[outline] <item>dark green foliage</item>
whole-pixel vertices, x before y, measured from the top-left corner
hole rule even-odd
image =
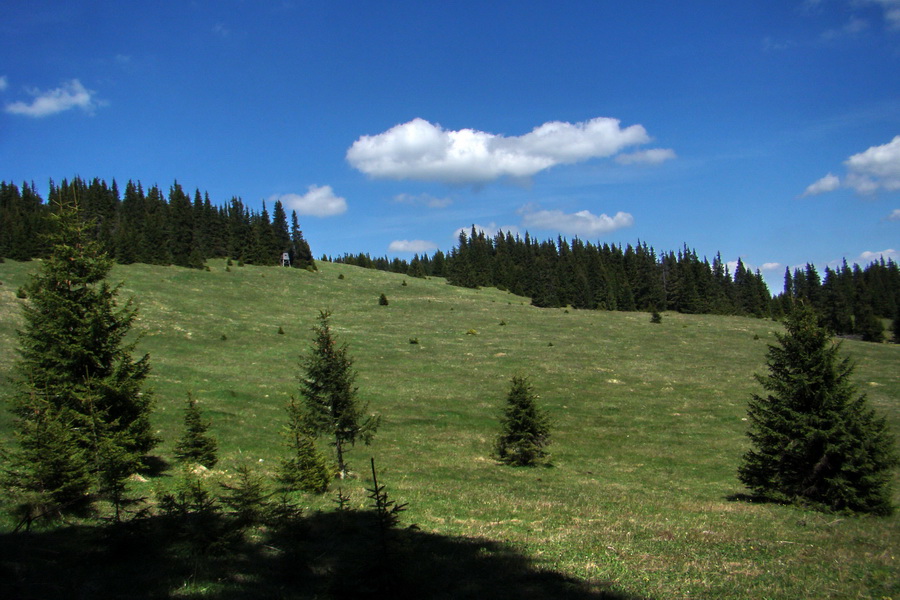
[[[195,399],[188,393],[186,402],[184,418],[184,432],[176,444],[173,455],[181,462],[199,464],[207,468],[212,468],[217,462],[217,440],[208,433],[211,422],[203,420],[202,413]]]
[[[782,501],[801,501],[832,510],[845,510],[886,514],[891,512],[891,469],[896,463],[894,443],[884,419],[877,416],[850,380],[853,369],[850,359],[839,357],[840,344],[834,344],[828,332],[819,326],[815,310],[799,301],[785,320],[786,334],[776,334],[778,346],[769,346],[767,361],[769,375],[756,377],[768,395],[754,395],[749,406],[750,428],[748,432],[753,448],[746,453],[738,472],[740,480],[757,495]]]
[[[368,403],[360,403],[357,399],[357,389],[354,385],[355,375],[346,345],[338,345],[333,336],[330,326],[330,312],[320,311],[317,325],[313,329],[315,335],[310,353],[301,360],[302,374],[300,380],[300,391],[305,407],[305,419],[308,431],[334,438],[338,471],[342,479],[348,473],[344,455],[348,444],[353,446],[358,439],[368,445],[380,424],[380,416],[367,415]]]
[[[856,318],[855,331],[862,336],[863,341],[881,343],[884,339],[884,327],[881,319],[874,315],[871,305],[865,305],[860,308]]]
[[[243,527],[258,524],[265,521],[268,511],[268,495],[265,489],[263,478],[252,470],[246,465],[241,465],[236,468],[237,482],[233,484],[225,483],[220,483],[224,494],[221,498],[221,502],[231,510],[239,525]]]
[[[379,298],[379,305],[382,306],[386,306],[390,303],[389,302],[386,296],[382,293]]]
[[[331,474],[325,458],[316,446],[314,433],[310,429],[303,410],[292,396],[287,408],[288,416],[288,423],[283,433],[288,442],[290,453],[288,457],[281,460],[278,470],[277,480],[289,490],[296,490],[317,493],[322,493],[326,491],[331,478]]]
[[[651,317],[650,322],[654,324],[658,324],[662,322],[662,317],[658,311],[654,310],[651,315]]]
[[[19,334],[19,359],[16,365],[16,392],[11,399],[11,409],[16,418],[15,431],[20,450],[11,452],[11,463],[19,466],[8,485],[23,492],[38,494],[61,508],[77,504],[75,496],[93,490],[112,495],[115,503],[121,496],[125,479],[140,468],[142,457],[158,443],[150,427],[151,394],[141,390],[150,368],[147,356],[132,360],[135,343],[124,343],[137,314],[131,300],[118,307],[118,287],[111,287],[106,281],[112,262],[91,239],[75,203],[57,206],[51,252],[27,287],[30,300],[23,305],[24,329]],[[85,485],[84,471],[90,472],[90,486]],[[57,451],[69,457],[52,456]]]
[[[495,454],[501,462],[515,466],[532,466],[548,456],[547,447],[550,442],[550,420],[548,414],[537,406],[537,396],[525,377],[514,376],[511,381],[511,385],[501,421],[501,430],[495,444]]]
[[[29,418],[20,420],[15,435],[19,447],[13,451],[3,450],[0,483],[4,494],[11,503],[19,527],[30,528],[32,522],[40,517],[53,516],[82,507],[86,502],[93,482],[89,458],[73,425],[78,421],[67,408],[57,408],[52,404],[35,396],[30,403],[32,413]]]
[[[900,310],[899,308],[892,322],[892,330],[894,343],[900,344]]]

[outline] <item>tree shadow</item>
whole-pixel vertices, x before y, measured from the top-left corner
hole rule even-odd
[[[198,597],[226,600],[249,598],[479,598],[514,599],[563,598],[579,600],[639,600],[606,582],[587,582],[544,568],[505,544],[490,540],[440,535],[411,528],[381,530],[373,511],[339,511],[309,515],[247,530],[237,528],[231,515],[202,515],[192,523],[159,515],[117,524],[62,527],[45,531],[0,534],[0,597],[7,599],[141,598]]]

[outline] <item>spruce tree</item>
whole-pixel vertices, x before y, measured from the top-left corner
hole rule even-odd
[[[548,456],[547,448],[550,442],[550,420],[548,414],[537,405],[537,396],[525,377],[514,376],[511,381],[511,386],[508,394],[501,424],[501,431],[495,443],[495,454],[500,461],[513,466],[531,466]]]
[[[288,417],[288,423],[283,432],[288,442],[290,453],[288,457],[282,459],[278,467],[277,480],[289,490],[297,490],[316,493],[322,493],[327,490],[330,479],[329,469],[325,458],[316,446],[314,432],[310,430],[302,407],[298,405],[295,398],[291,396],[290,402],[287,407]]]
[[[186,402],[184,418],[184,433],[175,446],[174,455],[181,462],[197,463],[207,468],[212,468],[217,462],[217,440],[207,432],[212,423],[203,420],[201,411],[192,395],[188,393]]]
[[[779,501],[801,501],[832,510],[845,510],[886,514],[891,512],[891,470],[897,461],[893,439],[883,418],[876,415],[851,381],[853,363],[839,355],[840,345],[833,342],[829,333],[818,325],[815,310],[802,302],[797,302],[785,322],[786,334],[776,334],[778,346],[769,346],[767,361],[769,376],[756,375],[767,395],[753,395],[749,405],[750,428],[748,434],[753,446],[744,456],[738,474],[741,481],[757,495]]]
[[[88,227],[80,218],[77,205],[73,202],[57,206],[51,254],[27,286],[29,301],[23,305],[24,328],[19,334],[16,388],[10,402],[19,449],[11,451],[5,482],[24,494],[40,495],[43,501],[63,509],[86,499],[89,491],[121,488],[121,482],[140,468],[142,457],[158,443],[150,427],[151,395],[141,389],[150,369],[148,355],[134,361],[135,341],[125,342],[137,313],[131,299],[118,306],[119,287],[106,283],[112,261],[88,235]]]
[[[318,325],[313,328],[315,335],[310,353],[301,362],[303,373],[300,380],[300,391],[305,403],[306,419],[309,430],[318,435],[333,437],[336,453],[338,472],[343,479],[348,471],[344,456],[348,444],[353,446],[358,439],[368,445],[380,422],[380,416],[366,415],[368,404],[357,401],[357,388],[353,385],[356,375],[352,368],[352,360],[349,356],[346,344],[338,345],[331,331],[329,311],[320,311]]]

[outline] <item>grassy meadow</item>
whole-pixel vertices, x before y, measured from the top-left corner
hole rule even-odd
[[[339,484],[354,509],[368,507],[369,457],[374,457],[391,498],[409,503],[400,524],[454,540],[485,540],[526,558],[541,570],[587,582],[599,597],[636,598],[900,598],[900,516],[878,518],[823,514],[797,507],[745,502],[735,473],[746,444],[747,399],[760,389],[752,374],[764,372],[765,352],[781,325],[770,320],[664,313],[661,324],[652,324],[647,313],[599,312],[532,308],[527,299],[493,289],[470,290],[449,286],[439,279],[421,279],[321,262],[317,273],[289,269],[235,266],[212,260],[208,271],[144,265],[116,266],[111,280],[122,282],[121,297],[134,297],[140,310],[135,330],[142,335],[137,350],[150,354],[160,457],[168,461],[180,430],[185,395],[192,392],[220,443],[219,462],[211,477],[227,478],[242,463],[271,474],[284,448],[280,433],[289,396],[297,393],[298,359],[309,348],[312,327],[320,309],[331,310],[334,334],[351,349],[360,397],[385,419],[371,447],[355,446],[347,456],[358,477]],[[510,377],[525,374],[554,420],[551,465],[534,468],[500,467],[490,455]],[[900,435],[900,345],[844,341],[842,349],[858,362],[855,381]],[[0,263],[0,393],[7,394],[21,316],[16,292],[39,263]],[[309,513],[334,510],[338,482],[323,496],[303,497]],[[0,436],[9,441],[10,415],[0,414]],[[378,306],[382,292],[390,304]],[[900,505],[900,480],[894,502]]]

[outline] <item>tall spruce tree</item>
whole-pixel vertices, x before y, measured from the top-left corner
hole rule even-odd
[[[106,282],[112,263],[87,232],[89,226],[79,216],[77,204],[67,202],[57,207],[51,253],[27,286],[29,301],[23,305],[24,329],[19,334],[19,359],[16,365],[16,390],[10,399],[18,448],[11,450],[4,480],[28,502],[42,504],[45,512],[58,512],[88,499],[89,492],[122,489],[118,483],[139,469],[143,456],[158,443],[150,427],[151,395],[141,390],[150,368],[148,355],[134,361],[135,341],[125,342],[137,313],[131,299],[118,305],[119,288]]]
[[[495,454],[500,461],[513,466],[530,466],[545,458],[548,453],[546,449],[550,442],[550,420],[548,414],[537,405],[537,396],[525,377],[513,376],[501,422],[501,430],[495,443]]]
[[[305,404],[305,416],[308,429],[316,434],[332,437],[336,452],[338,472],[341,478],[346,477],[348,470],[344,455],[348,445],[354,445],[358,439],[366,444],[370,442],[380,423],[380,417],[376,415],[367,415],[368,403],[360,403],[357,398],[357,389],[354,385],[356,375],[352,368],[352,362],[346,344],[340,345],[335,340],[330,327],[330,311],[320,311],[317,324],[313,329],[315,335],[310,353],[301,360],[303,374],[300,379],[300,392]]]
[[[786,333],[777,335],[778,345],[769,347],[767,359],[768,376],[756,375],[767,395],[753,395],[749,408],[750,427],[748,434],[753,446],[744,456],[738,474],[741,481],[756,494],[780,501],[802,501],[831,510],[845,510],[886,514],[892,512],[890,483],[897,458],[893,440],[884,418],[877,416],[850,380],[853,370],[851,359],[839,357],[840,344],[833,343],[830,334],[818,324],[815,309],[802,302],[797,302],[785,321]]]

